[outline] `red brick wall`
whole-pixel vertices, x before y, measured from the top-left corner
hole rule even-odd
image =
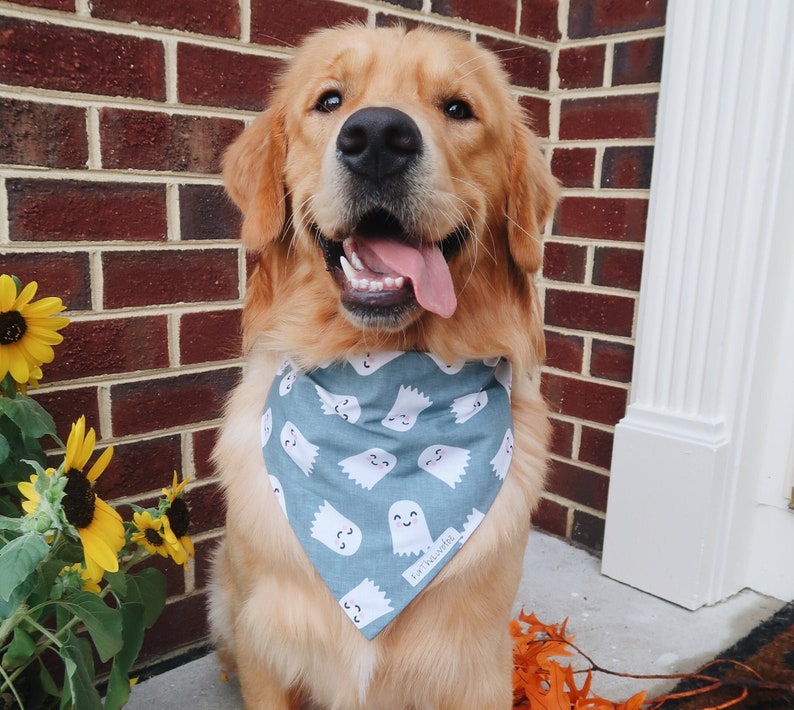
[[[37,395],[64,429],[81,413],[117,451],[110,469],[99,482],[101,495],[121,501],[147,501],[167,483],[174,467],[193,479],[190,494],[197,559],[187,571],[168,567],[170,607],[145,644],[151,657],[205,638],[204,605],[208,555],[221,532],[223,511],[207,459],[213,445],[222,400],[239,375],[239,304],[244,291],[246,260],[236,241],[238,215],[223,195],[218,169],[221,152],[263,105],[275,75],[300,37],[312,28],[352,19],[378,26],[395,22],[441,24],[465,31],[502,55],[523,104],[547,147],[549,162],[564,186],[565,198],[547,242],[541,286],[548,324],[549,356],[542,387],[554,410],[555,436],[550,490],[535,519],[539,526],[597,549],[601,542],[613,426],[623,413],[628,392],[654,130],[664,16],[664,0],[349,0],[181,0],[19,0],[0,7],[0,270],[39,281],[40,294],[64,297],[72,322]]]

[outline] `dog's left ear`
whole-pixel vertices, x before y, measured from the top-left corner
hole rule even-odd
[[[542,263],[542,249],[541,236],[546,220],[551,216],[557,201],[559,191],[558,184],[551,174],[533,134],[519,119],[514,122],[514,141],[507,204],[507,225],[508,243],[511,256],[520,269],[530,273],[538,272]]]
[[[261,114],[237,139],[226,152],[223,162],[223,175],[228,193],[241,210],[244,216],[241,233],[242,241],[247,248],[258,251],[279,237],[286,220],[286,197],[284,180],[287,146],[283,114],[276,105]]]

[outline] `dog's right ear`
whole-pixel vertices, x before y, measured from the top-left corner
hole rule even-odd
[[[227,191],[243,213],[241,236],[243,243],[248,249],[259,251],[280,236],[286,219],[286,206],[284,176],[287,147],[283,113],[275,105],[255,119],[228,149],[223,160],[223,174]]]

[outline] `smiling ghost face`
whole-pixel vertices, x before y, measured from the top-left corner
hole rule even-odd
[[[431,546],[433,542],[423,510],[416,502],[408,500],[402,500],[394,503],[390,508],[388,516],[393,545],[393,553],[399,555],[411,555],[423,553]]]
[[[315,514],[310,536],[322,543],[329,549],[343,556],[351,556],[357,552],[362,542],[362,532],[358,526],[338,511],[325,500]]]

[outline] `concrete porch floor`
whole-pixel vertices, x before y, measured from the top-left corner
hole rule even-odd
[[[576,636],[575,643],[599,665],[614,671],[638,674],[666,674],[692,671],[741,638],[762,620],[770,616],[783,605],[782,601],[745,591],[715,606],[689,611],[602,576],[597,558],[558,539],[533,531],[525,558],[524,573],[516,605],[516,613],[522,606],[528,612],[533,611],[544,624],[557,624],[569,617],[568,632]],[[236,710],[243,707],[235,679],[223,684],[215,658],[211,654],[138,684],[133,688],[128,706],[131,710],[148,710],[153,707],[188,706],[193,710]],[[622,701],[640,690],[648,690],[649,697],[668,691],[676,682],[631,680],[597,672],[594,677],[593,692],[614,701]]]

